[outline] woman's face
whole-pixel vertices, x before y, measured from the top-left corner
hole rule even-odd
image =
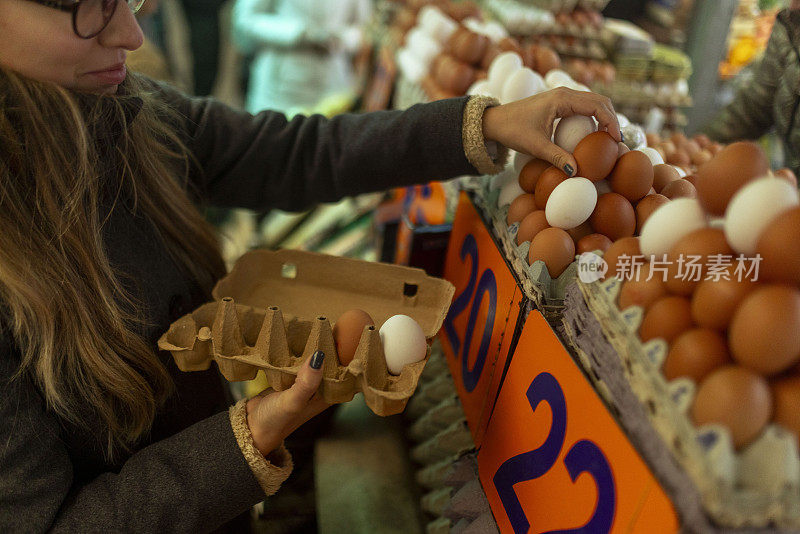
[[[121,1],[107,27],[96,37],[89,39],[81,39],[73,31],[71,13],[44,6],[29,0],[0,0],[0,65],[32,79],[54,82],[68,89],[84,92],[99,93],[115,93],[126,74],[124,65],[127,53],[140,47],[144,37],[134,15],[125,2]]]

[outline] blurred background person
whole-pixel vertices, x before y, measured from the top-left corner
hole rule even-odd
[[[363,43],[363,28],[369,21],[372,11],[372,0],[341,0],[334,2],[323,0],[236,0],[233,9],[233,38],[243,53],[252,57],[245,108],[253,113],[266,109],[278,110],[290,115],[313,110],[321,101],[338,95],[355,93],[356,87],[353,65],[353,57]]]
[[[189,44],[191,49],[194,94],[203,96],[212,94],[218,70],[220,51],[220,10],[227,0],[180,0],[189,30]]]

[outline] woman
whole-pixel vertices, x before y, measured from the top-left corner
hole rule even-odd
[[[758,139],[774,128],[783,143],[786,166],[800,175],[800,76],[800,0],[792,0],[788,8],[778,13],[766,50],[760,63],[754,67],[753,76],[739,88],[735,97],[704,130],[712,139],[724,143],[729,143],[743,139]]]
[[[189,98],[165,86],[125,73],[126,54],[140,46],[143,38],[133,14],[142,1],[87,0],[61,5],[49,0],[0,0],[0,229],[0,531],[203,532],[225,527],[278,488],[293,466],[282,439],[325,407],[317,395],[323,354],[309,358],[289,391],[263,394],[225,409],[228,403],[217,372],[180,373],[167,353],[155,351],[155,342],[172,321],[210,299],[210,288],[225,271],[213,235],[196,208],[199,203],[263,209],[269,205],[293,211],[315,202],[438,178],[500,171],[505,147],[536,154],[571,170],[576,162],[547,140],[554,117],[579,113],[596,116],[617,140],[621,135],[610,103],[600,96],[561,90],[500,107],[483,98],[450,100],[417,106],[405,112],[286,119],[273,111],[251,116],[207,99]],[[483,144],[499,144],[494,161]]]

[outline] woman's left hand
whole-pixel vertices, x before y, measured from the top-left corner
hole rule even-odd
[[[551,142],[554,121],[558,118],[564,118],[575,115],[593,116],[597,119],[601,130],[606,130],[617,142],[621,141],[620,127],[610,99],[604,96],[587,92],[581,92],[562,87],[521,100],[503,105],[489,108],[484,112],[483,121],[484,139],[498,142],[511,149],[546,160],[572,177],[577,169],[577,163],[572,155]]]

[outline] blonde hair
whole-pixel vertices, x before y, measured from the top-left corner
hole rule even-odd
[[[99,208],[102,198],[114,198],[114,210],[124,194],[133,199],[133,208],[151,222],[178,266],[205,289],[226,271],[214,232],[190,199],[187,178],[192,161],[175,128],[180,117],[146,90],[144,81],[131,74],[123,86],[126,96],[90,96],[76,94],[54,84],[30,80],[0,68],[0,298],[11,333],[22,354],[21,365],[15,379],[27,373],[40,388],[49,408],[62,418],[93,433],[91,419],[102,423],[104,452],[110,461],[122,450],[127,451],[150,429],[156,412],[174,387],[167,371],[143,333],[149,323],[141,305],[123,285],[124,276],[109,263],[101,232],[106,216]],[[116,141],[97,142],[106,125],[117,125]],[[125,108],[133,105],[141,98],[141,111],[130,123]]]

